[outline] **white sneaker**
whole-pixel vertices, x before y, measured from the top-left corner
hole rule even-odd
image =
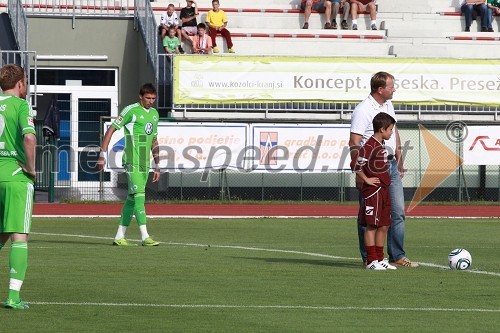
[[[384,260],[377,262],[386,269],[389,270],[395,270],[398,268],[394,266],[389,263],[387,259],[384,259]]]
[[[385,270],[387,269],[376,260],[375,260],[366,266],[366,269],[371,270]]]

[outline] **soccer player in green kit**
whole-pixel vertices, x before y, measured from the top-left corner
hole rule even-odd
[[[156,98],[156,88],[151,84],[147,83],[140,88],[139,101],[124,108],[106,132],[103,141],[100,156],[97,163],[100,170],[104,169],[106,152],[113,133],[123,127],[125,131],[125,145],[123,159],[123,165],[127,174],[128,186],[128,196],[121,213],[120,223],[113,245],[122,246],[134,246],[138,244],[130,243],[125,238],[127,228],[135,214],[141,234],[143,246],[156,246],[160,245],[149,236],[146,225],[145,198],[145,187],[148,179],[150,167],[150,152],[152,152],[156,166],[152,181],[156,182],[160,179],[159,158],[159,151],[157,137],[157,128],[159,117],[157,110],[152,107]]]
[[[22,309],[29,308],[21,299],[19,294],[24,280],[27,268],[28,250],[27,242],[30,230],[34,191],[33,183],[36,177],[35,164],[36,135],[31,107],[25,99],[27,92],[27,84],[26,75],[22,67],[9,63],[0,69],[0,87],[4,93],[0,97],[0,235],[0,250],[10,237],[11,243],[11,249],[9,259],[10,272],[9,277],[9,293],[5,304],[5,308]]]

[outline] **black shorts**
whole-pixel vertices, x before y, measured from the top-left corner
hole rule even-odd
[[[317,2],[314,2],[312,5],[312,10],[315,11],[323,13],[326,11],[325,2],[325,1],[329,1],[327,0],[321,0]],[[306,6],[306,2],[302,2],[301,5],[301,10],[304,11]]]

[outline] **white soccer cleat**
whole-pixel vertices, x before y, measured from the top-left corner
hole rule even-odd
[[[371,270],[388,270],[376,260],[375,260],[371,262],[371,263],[366,266],[366,269]]]

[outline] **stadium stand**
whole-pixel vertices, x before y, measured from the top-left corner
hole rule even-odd
[[[312,13],[320,17],[311,19],[309,30],[305,31],[301,29],[305,18],[300,11],[300,0],[257,0],[253,1],[233,0],[220,4],[227,14],[235,41],[238,45],[238,55],[294,55],[317,56],[366,56],[367,44],[369,44],[370,56],[447,58],[496,59],[500,58],[500,49],[497,44],[500,39],[500,21],[497,16],[493,26],[495,33],[481,33],[476,21],[472,22],[471,33],[463,34],[464,24],[460,11],[460,0],[428,0],[413,2],[409,7],[406,1],[377,0],[379,31],[369,31],[370,21],[368,15],[362,15],[359,20],[359,30],[324,30],[324,14]],[[90,15],[104,9],[119,14],[126,14],[133,11],[133,1],[76,1],[78,8],[86,10]],[[28,14],[49,13],[55,9],[71,11],[73,2],[52,0],[42,1],[22,1]],[[185,5],[185,1],[158,0],[151,3],[157,23],[169,3],[174,3],[178,12]],[[199,21],[204,22],[206,14],[211,7],[211,0],[198,0],[200,15]],[[5,11],[7,0],[0,0],[0,10]],[[224,44],[222,38],[218,36],[218,43]]]
[[[380,31],[369,31],[369,15],[362,15],[359,20],[359,30],[324,30],[324,14],[313,13],[321,18],[312,17],[308,32],[301,29],[304,18],[300,11],[300,1],[258,0],[252,1],[234,0],[221,3],[227,14],[235,40],[238,45],[238,53],[248,55],[274,55],[343,56],[347,55],[356,56],[366,55],[366,43],[370,44],[370,56],[424,57],[433,58],[447,58],[496,59],[500,58],[500,49],[497,44],[500,33],[481,33],[475,20],[470,33],[466,35],[462,34],[464,22],[460,15],[460,0],[428,0],[413,2],[410,7],[406,1],[377,0],[379,12],[377,19]],[[170,2],[165,0],[159,0],[151,3],[157,18]],[[201,22],[210,8],[211,0],[198,0]],[[184,1],[174,2],[178,10],[185,5]],[[499,20],[494,21],[494,30],[499,31]]]

